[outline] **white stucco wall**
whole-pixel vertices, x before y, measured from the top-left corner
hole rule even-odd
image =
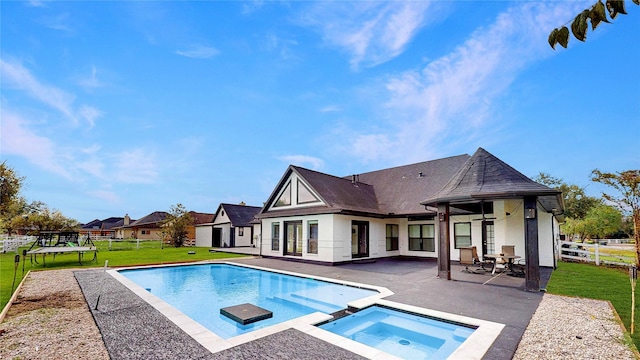
[[[195,246],[202,247],[212,247],[212,225],[205,225],[203,226],[195,226],[196,242]]]
[[[240,247],[247,247],[252,245],[252,227],[236,227],[232,230],[235,231],[235,246]],[[242,228],[243,235],[241,237],[240,232]]]

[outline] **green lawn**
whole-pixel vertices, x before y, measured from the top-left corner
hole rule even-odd
[[[245,255],[240,255],[220,252],[210,253],[209,248],[187,247],[178,248],[170,247],[161,248],[160,242],[147,241],[142,244],[140,250],[136,250],[136,242],[113,242],[112,251],[108,251],[108,241],[95,242],[98,249],[97,262],[90,262],[92,255],[86,254],[82,267],[78,262],[78,254],[69,254],[57,255],[54,261],[52,255],[47,256],[47,267],[43,268],[40,255],[38,258],[39,264],[32,264],[28,256],[24,263],[21,255],[15,272],[16,267],[14,261],[15,253],[0,254],[0,311],[4,307],[11,297],[15,273],[15,288],[21,282],[23,274],[23,266],[25,275],[29,270],[48,270],[68,268],[80,268],[103,267],[107,259],[109,267],[174,263],[238,257]],[[195,251],[195,254],[188,254],[189,251]],[[18,253],[22,254],[22,247]]]
[[[631,322],[631,285],[627,269],[600,267],[591,264],[566,262],[559,262],[558,267],[553,273],[547,287],[547,291],[553,294],[589,298],[603,300],[609,300],[615,308],[628,332]],[[638,298],[636,295],[635,318],[635,332],[631,337],[636,348],[640,348],[640,308]]]

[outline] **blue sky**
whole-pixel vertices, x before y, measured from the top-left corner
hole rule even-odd
[[[544,172],[582,186],[592,195],[599,195],[600,188],[589,181],[590,170],[617,171],[640,168],[640,8],[627,0],[627,14],[589,33],[585,44],[571,37],[568,49],[552,50],[547,43],[548,34],[595,1],[511,1],[315,2],[119,1],[1,2],[1,129],[0,157],[27,179],[23,191],[28,201],[38,200],[81,222],[128,214],[134,219],[181,202],[190,210],[213,213],[220,202],[262,205],[290,163],[339,176],[467,153],[483,147],[529,177]]]

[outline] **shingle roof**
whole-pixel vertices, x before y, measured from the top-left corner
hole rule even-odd
[[[159,223],[166,219],[169,213],[162,211],[156,211],[141,218],[141,219],[131,222],[129,226],[124,226],[125,228],[130,227],[138,227],[146,225],[158,226],[158,222]]]
[[[82,225],[81,229],[94,229],[109,230],[113,228],[122,226],[124,223],[124,217],[111,217],[103,220],[96,219],[86,224]]]
[[[267,212],[274,215],[285,216],[303,214],[336,213],[360,213],[383,216],[425,214],[424,206],[420,205],[419,199],[434,193],[444,185],[468,159],[469,155],[462,155],[452,157],[386,169],[360,174],[355,176],[339,177],[291,165],[266,203],[271,204],[280,189],[294,171],[317,192],[321,199],[327,205],[269,211],[264,208],[258,217],[264,217]]]
[[[201,213],[193,211],[190,211],[189,214],[191,217],[193,221],[193,225],[197,225],[212,222],[215,215],[216,214],[206,213]]]
[[[251,226],[251,222],[254,218],[256,214],[260,211],[261,207],[223,203],[219,207],[225,210],[233,227],[242,227]]]
[[[285,216],[328,213],[361,213],[380,216],[404,216],[434,214],[425,210],[425,205],[434,205],[439,202],[477,203],[481,200],[513,198],[525,196],[538,196],[538,200],[546,210],[557,214],[562,211],[563,206],[560,192],[535,182],[480,147],[472,156],[462,155],[391,168],[345,177],[338,177],[292,165],[288,168],[266,203],[267,204],[256,217]],[[275,210],[268,209],[293,172],[310,185],[326,205],[286,208]]]
[[[537,196],[547,211],[562,210],[561,192],[533,181],[504,162],[480,147],[446,184],[437,192],[428,197],[420,204],[427,205],[433,205],[444,202],[455,203],[463,203],[476,202],[480,200],[486,200],[527,196]]]
[[[405,214],[425,214],[424,206],[419,203],[420,199],[428,197],[442,188],[469,158],[467,154],[407,165],[365,173],[357,175],[360,181],[372,185],[377,196],[379,209],[384,213]]]

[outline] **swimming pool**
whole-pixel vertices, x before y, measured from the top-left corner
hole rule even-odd
[[[405,312],[381,306],[372,306],[355,313],[319,326],[320,328],[383,351],[405,359],[429,359],[433,360],[446,359],[474,332],[475,328]]]
[[[374,295],[380,295],[377,291],[307,278],[254,269],[228,264],[200,264],[190,265],[122,270],[119,273],[188,316],[222,338],[226,339],[316,312],[330,314],[346,308],[348,303]],[[274,317],[249,324],[243,325],[220,314],[220,309],[244,303],[249,303],[273,312]]]

